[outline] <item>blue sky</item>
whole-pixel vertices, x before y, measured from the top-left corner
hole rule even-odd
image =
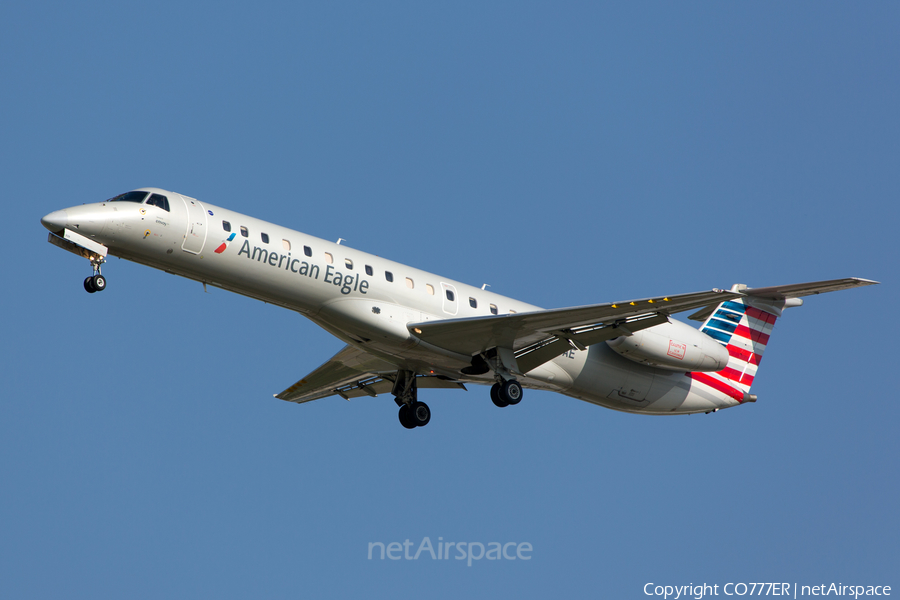
[[[11,598],[482,597],[644,597],[643,585],[780,581],[898,586],[898,409],[894,389],[897,322],[886,310],[896,297],[900,129],[900,10],[894,3],[647,3],[622,5],[526,3],[49,3],[8,3],[0,9],[0,145],[10,259],[2,302],[4,383],[0,435],[0,595]],[[760,286],[852,276],[881,280],[883,285],[815,297],[780,319],[753,389],[760,402],[710,415],[658,418],[617,413],[557,395],[529,391],[518,407],[499,410],[490,403],[487,388],[426,392],[433,422],[410,433],[399,426],[391,397],[294,405],[271,398],[340,349],[341,343],[296,314],[124,261],[109,262],[107,292],[84,294],[88,263],[49,245],[38,219],[46,213],[147,185],[163,187],[377,254],[549,308],[730,286],[735,281]],[[425,538],[470,542],[529,542],[531,561],[368,561],[367,545]]]

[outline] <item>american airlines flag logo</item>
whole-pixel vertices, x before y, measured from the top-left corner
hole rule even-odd
[[[214,253],[220,254],[225,251],[228,243],[232,241],[235,237],[236,233],[232,233],[219,247],[215,249]]]
[[[728,351],[730,357],[726,367],[717,373],[692,372],[688,374],[691,378],[730,396],[739,402],[743,400],[745,394],[750,389],[776,320],[776,316],[754,307],[745,305],[741,300],[723,302],[700,330],[723,344]]]

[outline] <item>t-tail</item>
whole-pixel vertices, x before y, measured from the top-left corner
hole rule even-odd
[[[809,295],[874,284],[878,282],[856,278],[761,288],[750,288],[742,284],[735,284],[730,290],[745,293],[743,297],[726,301],[711,309],[706,309],[690,316],[696,320],[705,320],[700,330],[720,343],[728,350],[729,359],[726,367],[718,372],[692,372],[688,374],[693,380],[728,396],[740,403],[756,401],[756,396],[749,393],[757,373],[763,355],[770,340],[775,322],[786,308],[801,306],[804,301],[799,297]]]

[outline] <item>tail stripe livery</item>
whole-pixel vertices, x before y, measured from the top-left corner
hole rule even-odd
[[[732,345],[727,345],[726,347],[730,355],[738,359],[758,366],[761,359],[761,356],[749,351],[738,348]]]
[[[730,358],[726,367],[717,373],[705,373],[697,372],[687,373],[690,378],[725,394],[742,403],[754,380],[763,353],[769,340],[776,319],[776,315],[751,305],[753,298],[743,298],[722,303],[703,325],[701,331],[723,344],[728,351]]]
[[[686,374],[691,378],[731,397],[740,403],[743,401],[743,393],[711,375],[703,372],[692,372]]]

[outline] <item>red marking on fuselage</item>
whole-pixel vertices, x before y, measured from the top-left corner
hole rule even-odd
[[[218,253],[222,253],[227,248],[227,244],[225,243],[223,243],[213,252]]]
[[[686,344],[680,343],[670,340],[667,355],[671,356],[680,360],[684,359],[686,352]]]

